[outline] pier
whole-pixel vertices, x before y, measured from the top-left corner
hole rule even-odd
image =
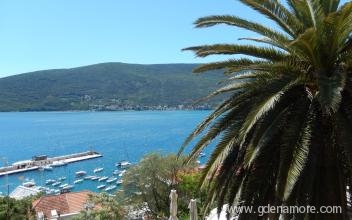
[[[7,175],[34,170],[36,170],[44,166],[59,164],[60,165],[64,165],[70,163],[86,160],[97,158],[103,156],[101,154],[94,151],[88,151],[84,152],[78,153],[48,158],[46,155],[36,156],[35,156],[30,160],[19,161],[14,163],[10,166],[2,167],[0,167],[0,176]]]

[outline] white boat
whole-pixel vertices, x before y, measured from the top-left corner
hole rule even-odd
[[[114,170],[113,173],[113,175],[117,175],[121,173],[121,170]]]
[[[198,157],[202,158],[200,157],[205,157],[207,155],[205,153],[201,152],[200,152],[198,156]]]
[[[119,185],[123,183],[123,180],[117,180],[116,183],[116,185]]]
[[[37,189],[41,191],[42,192],[44,192],[50,190],[50,188],[41,186],[40,185]]]
[[[32,187],[36,185],[34,181],[26,181],[28,182],[24,182],[22,185],[26,187]]]
[[[85,171],[78,171],[74,174],[78,177],[83,176],[87,174],[87,172]]]
[[[52,189],[47,189],[41,192],[45,192],[45,194],[49,195],[54,194],[54,190]]]
[[[68,165],[67,164],[65,161],[52,161],[54,162],[50,165],[53,167],[56,167]]]
[[[56,182],[57,181],[53,179],[50,179],[46,180],[45,184],[48,185],[52,184]]]
[[[64,176],[60,177],[59,176],[58,180],[61,181],[65,180],[67,178]]]
[[[78,179],[74,181],[74,184],[82,183],[83,181],[83,179]]]
[[[53,167],[49,165],[45,165],[47,166],[43,166],[43,169],[47,171],[52,171],[53,169]]]
[[[121,161],[115,164],[115,166],[122,168],[128,168],[131,164],[131,163],[125,160],[124,160],[122,161]]]
[[[74,185],[68,185],[62,188],[64,190],[68,190],[74,188]]]
[[[67,182],[66,184],[62,184],[58,187],[60,188],[63,188],[67,186],[68,186]]]
[[[99,183],[100,182],[104,181],[108,179],[109,178],[105,176],[98,179]]]
[[[53,186],[57,186],[61,184],[61,182],[59,181],[55,182],[51,185]]]
[[[118,186],[112,185],[108,187],[103,191],[110,191],[116,188]]]
[[[95,173],[96,173],[100,172],[104,170],[104,168],[100,167],[101,168],[96,168],[92,171]]]
[[[94,181],[95,180],[97,180],[101,178],[98,176],[94,176],[90,179]]]
[[[121,173],[117,175],[120,177],[121,177],[128,171],[124,170],[123,170],[120,172]]]
[[[105,182],[110,183],[115,181],[118,179],[116,177],[112,177],[106,180],[108,181]]]
[[[85,176],[84,179],[87,180],[92,180],[92,178],[96,177],[94,176],[88,175],[90,176]]]
[[[101,184],[103,185],[99,185],[98,184],[97,189],[101,189],[105,187],[107,185]]]

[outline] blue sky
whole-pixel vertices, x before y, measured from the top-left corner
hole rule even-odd
[[[254,20],[263,19],[254,12],[243,6],[236,0],[154,0],[150,1],[136,0],[7,0],[0,0],[0,77],[26,72],[44,69],[66,68],[105,62],[119,62],[149,64],[154,63],[191,63],[212,61],[222,58],[212,57],[204,59],[197,58],[190,52],[181,52],[182,48],[201,44],[225,42],[235,42],[239,37],[248,36],[246,32],[224,26],[204,29],[194,29],[192,23],[198,18],[202,16],[220,14],[234,14]]]

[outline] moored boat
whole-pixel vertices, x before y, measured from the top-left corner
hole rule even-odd
[[[128,161],[125,160],[118,162],[114,165],[117,167],[123,168],[127,168],[132,164]]]
[[[74,181],[74,184],[82,183],[83,181],[83,179],[78,179]]]
[[[112,185],[108,187],[103,191],[110,191],[116,188],[118,186]]]
[[[75,187],[73,186],[75,185],[68,185],[62,188],[64,190],[69,190]]]
[[[109,178],[105,176],[98,179],[99,183],[100,182],[104,181],[108,179]]]
[[[117,180],[117,178],[116,177],[112,177],[108,179],[107,180],[106,182],[108,183],[111,183]]]
[[[57,181],[53,183],[52,186],[57,186],[61,184],[61,182],[59,181]]]
[[[59,187],[59,188],[63,188],[69,185],[66,183],[65,184],[61,184]]]
[[[45,184],[48,185],[52,184],[56,182],[57,181],[53,179],[50,179],[46,180]]]
[[[23,186],[28,187],[32,187],[36,185],[36,184],[33,180],[31,181],[27,181],[22,184]]]
[[[101,167],[97,168],[96,168],[92,171],[95,173],[101,172],[105,169]]]
[[[67,164],[65,161],[52,161],[54,162],[50,165],[53,167],[56,167],[68,165]]]
[[[53,169],[53,167],[49,165],[44,166],[42,168],[46,171],[52,171]]]
[[[122,177],[127,171],[126,170],[122,170],[118,175],[120,177]]]
[[[66,177],[64,176],[62,176],[57,179],[60,181],[62,181],[66,179]]]
[[[94,181],[95,180],[97,180],[101,178],[98,176],[94,176],[90,179]]]
[[[105,187],[107,185],[101,184],[103,185],[99,185],[98,184],[97,189],[101,189]]]
[[[90,176],[85,176],[84,179],[87,180],[92,180],[92,178],[96,177],[94,176],[88,175]]]
[[[201,152],[200,152],[198,156],[198,157],[202,158],[200,157],[205,157],[207,155],[205,153]]]
[[[82,170],[80,171],[78,171],[74,174],[78,177],[83,176],[87,174],[87,172]]]

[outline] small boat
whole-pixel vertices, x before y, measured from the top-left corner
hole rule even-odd
[[[104,181],[108,179],[109,178],[105,176],[98,179],[99,183],[100,182]]]
[[[82,183],[83,181],[83,179],[78,179],[74,181],[74,184]]]
[[[120,172],[121,173],[117,175],[120,177],[121,177],[128,171],[124,170],[123,170]]]
[[[118,186],[112,185],[108,187],[103,191],[110,191],[116,188]]]
[[[50,188],[41,186],[40,185],[37,189],[42,192],[44,192],[50,190]]]
[[[64,176],[60,177],[59,176],[58,180],[61,181],[65,180],[67,178]]]
[[[60,190],[58,189],[54,189],[54,193],[57,194],[61,193],[60,192]]]
[[[54,194],[54,190],[52,189],[47,189],[43,191],[41,191],[48,195]]]
[[[34,181],[26,181],[28,182],[24,182],[22,185],[26,187],[32,187],[36,185]]]
[[[85,176],[84,179],[87,180],[92,180],[92,178],[96,177],[94,176],[88,175],[90,176]]]
[[[98,184],[97,189],[101,189],[105,187],[107,185],[101,184],[103,185],[99,185]]]
[[[46,171],[52,171],[53,169],[53,167],[49,165],[45,165],[47,166],[43,166],[43,169]]]
[[[121,173],[121,171],[119,170],[114,170],[113,173],[113,175],[117,175]]]
[[[92,171],[95,173],[96,173],[100,172],[104,170],[104,168],[100,167],[101,168],[96,168]]]
[[[53,179],[50,179],[46,180],[45,184],[48,185],[52,184],[56,182],[57,181]]]
[[[111,183],[117,180],[117,178],[116,177],[112,177],[108,179],[107,180],[106,182],[108,183]]]
[[[64,190],[69,190],[75,187],[73,186],[75,185],[68,185],[62,188]]]
[[[57,181],[53,183],[52,186],[55,186],[53,187],[60,185],[62,183],[59,181]]]
[[[61,188],[66,188],[64,187],[68,186],[67,182],[66,184],[62,184],[58,187]]]
[[[206,154],[202,152],[200,152],[198,156],[199,158],[207,156],[206,155]]]
[[[95,180],[97,180],[101,178],[98,176],[94,176],[90,179],[94,181]]]
[[[83,176],[87,174],[87,172],[85,171],[78,171],[74,174],[78,177]]]
[[[124,168],[128,168],[131,164],[131,163],[125,160],[124,160],[122,161],[121,161],[115,164],[116,167]]]
[[[51,165],[53,167],[55,167],[64,166],[68,164],[64,161],[54,161]]]
[[[117,180],[116,183],[116,185],[121,185],[123,182],[123,180]]]

